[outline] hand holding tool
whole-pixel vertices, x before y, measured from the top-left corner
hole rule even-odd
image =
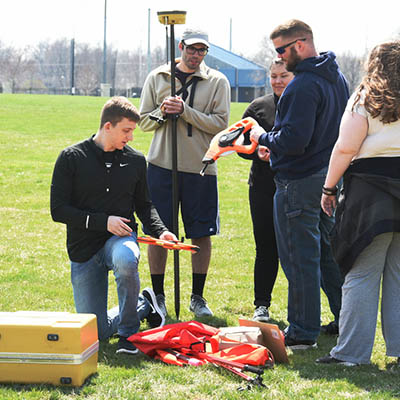
[[[139,243],[142,243],[150,245],[156,245],[160,246],[169,250],[187,250],[193,253],[194,254],[199,252],[200,251],[200,247],[198,246],[186,244],[180,241],[176,240],[167,240],[157,239],[153,237],[149,236],[141,236],[136,238]]]
[[[258,144],[253,141],[248,145],[244,145],[245,134],[249,135],[250,131],[253,126],[258,125],[257,121],[250,117],[247,117],[237,122],[214,136],[210,143],[208,150],[203,158],[202,163],[205,164],[200,173],[203,176],[208,165],[213,163],[221,156],[228,155],[236,151],[247,154],[253,153],[256,149]]]

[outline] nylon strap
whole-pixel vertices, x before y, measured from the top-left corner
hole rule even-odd
[[[190,93],[189,101],[188,105],[193,108],[194,96],[196,87],[198,82],[201,78],[196,76],[193,76],[191,80],[183,85],[181,89],[175,94],[179,95],[182,94],[182,97],[184,101],[185,101],[188,95],[188,90],[187,90],[191,85],[193,86]],[[188,136],[191,137],[192,135],[192,125],[188,123],[187,122],[188,130]]]

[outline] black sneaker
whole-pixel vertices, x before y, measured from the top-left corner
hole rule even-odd
[[[322,334],[331,335],[338,335],[339,333],[339,329],[338,325],[336,321],[333,321],[326,325],[322,325],[320,331]]]
[[[287,336],[285,336],[285,346],[291,349],[292,350],[304,350],[312,348],[317,348],[317,343],[311,340],[298,340],[290,338]]]
[[[116,351],[117,354],[124,353],[133,355],[138,353],[138,349],[129,341],[128,341],[126,337],[124,337],[120,336],[118,343],[118,348]]]
[[[151,328],[162,326],[165,324],[165,318],[164,314],[158,304],[154,291],[150,288],[146,288],[142,291],[142,295],[148,300],[151,309],[149,314],[146,317],[148,323]]]
[[[315,362],[321,364],[331,364],[341,365],[349,367],[359,366],[361,364],[345,361],[343,361],[335,358],[329,354],[325,356],[317,359],[316,360]]]

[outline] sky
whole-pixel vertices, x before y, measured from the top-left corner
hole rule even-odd
[[[291,18],[301,19],[312,27],[316,45],[318,51],[332,50],[338,54],[346,52],[361,55],[379,43],[392,38],[400,32],[400,0],[377,0],[373,1],[357,0],[275,0],[267,1],[203,0],[199,1],[165,0],[107,0],[107,44],[118,50],[132,50],[140,47],[147,53],[149,38],[149,8],[150,10],[150,47],[160,46],[165,49],[165,26],[158,22],[157,11],[186,11],[186,25],[175,25],[175,35],[179,38],[186,26],[199,27],[208,31],[210,43],[229,49],[246,57],[254,55],[259,49],[262,38],[266,36],[279,24]],[[51,41],[62,38],[103,46],[104,34],[104,10],[105,0],[0,0],[0,42],[20,48],[36,44],[40,41]]]

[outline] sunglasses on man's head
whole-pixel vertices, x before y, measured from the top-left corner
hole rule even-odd
[[[275,49],[278,54],[282,54],[285,53],[286,48],[292,45],[298,41],[305,41],[308,39],[304,38],[300,38],[302,39],[297,39],[291,42],[290,42],[285,45],[275,48]]]

